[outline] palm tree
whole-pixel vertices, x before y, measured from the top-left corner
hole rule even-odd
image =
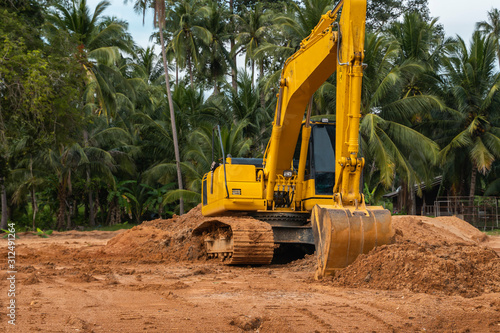
[[[212,147],[213,125],[207,123],[194,130],[189,137],[184,156],[187,161],[181,164],[187,179],[187,190],[177,190],[168,192],[164,197],[163,203],[166,204],[178,199],[181,194],[193,205],[199,204],[201,197],[201,189],[202,179],[205,173],[209,170],[212,163]],[[224,153],[234,156],[247,156],[250,152],[252,144],[252,140],[244,137],[244,130],[249,125],[249,121],[242,121],[229,127],[225,127],[221,128],[221,138],[224,149]],[[158,182],[162,184],[168,184],[170,177],[175,173],[175,165],[171,163],[160,163],[151,167],[145,174],[145,179],[151,183]],[[216,159],[222,158],[222,149],[218,143],[213,147]]]
[[[44,156],[45,162],[50,170],[56,175],[56,182],[54,186],[57,190],[57,196],[59,204],[56,227],[59,231],[65,228],[70,229],[72,224],[71,219],[72,214],[71,209],[73,206],[69,200],[72,194],[72,175],[78,165],[82,162],[86,161],[86,157],[78,143],[72,146],[65,146],[61,144],[57,149],[49,149]]]
[[[146,11],[151,5],[152,0],[135,0],[134,7],[133,7],[135,12],[139,14],[142,14],[143,18],[143,21],[142,23],[144,26],[145,22],[145,17]],[[124,3],[127,4],[127,3],[132,0],[124,0]]]
[[[163,33],[163,29],[165,25],[166,13],[165,0],[154,0],[155,17],[154,22],[155,22],[155,26],[159,28],[159,32],[161,45],[163,63],[165,75],[165,82],[168,101],[169,106],[173,140],[177,170],[178,186],[179,190],[183,189],[182,177],[180,163],[180,157],[175,118],[174,108],[170,86],[168,70],[168,66],[165,47],[165,43]],[[179,207],[180,215],[184,214],[184,204],[182,196],[179,199],[180,202]]]
[[[230,34],[229,40],[230,38],[230,50],[234,49],[235,45],[235,38],[234,33],[235,29],[234,20],[234,0],[229,0],[229,15],[230,15],[228,28],[229,30],[234,32]],[[237,63],[237,59],[236,55],[232,55],[232,62],[233,64],[231,72],[231,83],[232,87],[236,92],[237,88],[237,77],[238,73]]]
[[[287,44],[291,49],[290,55],[294,52],[294,50],[300,46],[300,42],[308,36],[320,20],[321,16],[325,13],[332,7],[332,2],[329,0],[306,0],[302,6],[294,2],[289,2],[287,9],[287,14],[277,17],[275,21],[279,22],[286,35]]]
[[[132,66],[135,72],[133,76],[136,77],[140,77],[144,79],[146,84],[152,85],[157,83],[164,73],[162,62],[154,52],[154,46],[152,47],[148,47],[145,49],[139,48],[134,52],[135,60]]]
[[[220,104],[221,98],[210,97],[206,102],[204,92],[201,88],[197,90],[187,87],[183,84],[179,84],[175,88],[173,95],[175,109],[178,116],[178,128],[182,142],[186,142],[192,131],[196,129],[201,125],[206,123],[217,124],[225,124],[229,123],[231,118],[230,114],[230,110],[223,108]]]
[[[448,172],[454,170],[455,177],[470,173],[469,199],[472,203],[475,194],[477,173],[486,174],[491,168],[494,161],[500,157],[500,92],[500,75],[495,68],[496,39],[493,35],[485,36],[476,30],[473,35],[469,48],[462,38],[458,37],[453,51],[449,57],[444,59],[444,66],[446,73],[447,103],[452,108],[448,116],[441,118],[441,123],[445,125],[440,139],[443,147],[440,153]],[[460,188],[455,180],[454,185]]]
[[[437,63],[439,54],[441,41],[443,37],[443,32],[439,30],[436,17],[429,22],[425,20],[420,13],[416,12],[405,13],[402,22],[395,22],[388,28],[387,32],[396,38],[401,48],[400,59],[409,59],[430,62],[430,65]]]
[[[58,33],[60,30],[69,32],[79,44],[79,50],[85,62],[87,58],[94,59],[98,59],[105,63],[116,58],[118,54],[118,50],[131,53],[132,49],[131,37],[126,32],[128,26],[126,22],[114,19],[103,21],[102,13],[112,4],[108,1],[100,1],[94,10],[93,14],[90,13],[86,0],[71,0],[71,7],[65,7],[63,3],[55,3],[47,18],[48,23],[46,27],[49,33]]]
[[[228,41],[231,34],[229,32],[227,22],[228,13],[223,8],[219,9],[216,1],[210,1],[208,5],[209,9],[209,14],[204,22],[204,26],[211,35],[210,43],[201,45],[202,54],[203,58],[200,62],[205,64],[203,69],[208,80],[212,82],[214,89],[212,95],[217,96],[219,93],[220,80],[221,81],[227,73],[229,65],[232,68],[236,66],[224,44]]]
[[[500,66],[500,10],[495,8],[488,12],[488,21],[481,21],[476,24],[476,29],[482,32],[483,34],[487,34],[491,35],[495,42],[497,58]]]
[[[363,77],[362,98],[362,111],[363,117],[360,124],[363,151],[367,161],[367,181],[370,182],[370,177],[375,176],[376,181],[371,183],[373,187],[379,183],[385,187],[391,186],[397,174],[403,185],[407,188],[427,179],[429,166],[436,163],[438,148],[437,144],[414,129],[412,120],[429,113],[434,107],[443,107],[439,100],[433,96],[422,94],[404,94],[404,88],[408,77],[421,75],[425,71],[425,67],[417,62],[408,60],[399,65],[396,63],[400,56],[401,49],[396,41],[379,34],[367,34],[364,60],[368,65]]]
[[[94,190],[92,187],[93,181],[96,177],[98,181],[105,184],[109,187],[114,188],[115,186],[114,173],[118,171],[129,176],[134,174],[135,166],[131,156],[127,153],[131,148],[132,138],[128,132],[122,128],[114,126],[110,127],[98,118],[94,120],[93,125],[89,129],[82,145],[82,151],[87,157],[77,170],[86,181],[86,186],[85,190],[87,193],[89,212],[89,223],[92,228],[95,224],[95,217],[97,213],[94,208]]]
[[[254,80],[255,62],[259,62],[260,75],[260,79],[262,79],[264,72],[264,53],[257,54],[257,50],[266,43],[270,36],[271,17],[270,14],[264,12],[264,7],[259,3],[250,11],[246,11],[242,16],[236,15],[235,16],[236,27],[238,32],[235,46],[231,52],[236,55],[241,52],[245,52],[246,58],[246,62],[251,62],[251,73],[252,83]]]
[[[174,51],[176,60],[182,67],[187,68],[189,75],[191,87],[194,88],[193,66],[198,67],[200,63],[198,57],[199,50],[202,44],[210,44],[212,37],[211,33],[203,26],[203,21],[208,15],[210,10],[209,7],[203,6],[200,0],[183,0],[173,4],[173,8],[168,11],[166,27],[172,35],[172,39],[168,46]]]
[[[133,40],[127,31],[128,23],[114,18],[107,18],[102,16],[103,12],[110,6],[110,1],[102,1],[98,3],[92,15],[85,0],[73,0],[67,8],[62,2],[54,4],[47,18],[46,30],[50,38],[63,32],[68,32],[76,42],[78,46],[74,51],[87,75],[87,92],[85,102],[92,106],[97,114],[105,114],[109,118],[115,116],[119,96],[117,97],[113,84],[108,83],[110,74],[116,79],[120,74],[113,68],[113,64],[121,59],[120,51],[130,54],[133,52]]]
[[[272,113],[273,109],[269,108],[263,108],[259,103],[259,87],[254,87],[250,74],[246,72],[240,72],[238,75],[238,90],[230,89],[226,92],[225,102],[220,108],[231,110],[231,122],[235,124],[244,121],[248,121],[249,125],[244,130],[244,137],[251,138],[253,142],[257,147],[260,153],[263,153],[268,140],[270,136],[270,132],[272,128]]]
[[[32,212],[32,230],[36,231],[36,219],[39,208],[38,205],[36,190],[46,183],[45,174],[43,168],[34,166],[34,164],[40,164],[41,156],[44,152],[39,146],[38,149],[33,149],[34,147],[27,147],[29,144],[30,138],[24,137],[14,145],[13,149],[16,150],[18,155],[25,155],[16,159],[18,162],[10,174],[10,178],[12,182],[17,183],[16,188],[12,196],[12,202],[15,204],[20,204],[28,195],[30,196]]]

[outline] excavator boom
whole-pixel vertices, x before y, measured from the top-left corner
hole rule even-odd
[[[364,158],[359,157],[359,127],[361,115],[361,95],[363,68],[366,12],[366,0],[343,1],[342,15],[340,20],[337,46],[339,56],[337,60],[336,128],[335,157],[335,184],[333,190],[333,203],[328,205],[316,205],[313,209],[311,219],[314,234],[318,264],[315,276],[319,278],[325,275],[331,275],[337,269],[345,267],[354,261],[359,254],[367,253],[376,246],[389,243],[392,235],[390,212],[380,207],[366,207],[363,195],[360,191],[360,181],[364,164]]]
[[[365,34],[366,0],[341,0],[334,9],[321,16],[320,21],[307,38],[302,41],[300,49],[286,61],[281,74],[280,87],[271,136],[263,160],[223,157],[223,165],[214,168],[203,177],[202,212],[205,216],[233,215],[233,222],[211,220],[194,231],[207,234],[207,251],[211,256],[229,258],[238,253],[237,263],[268,262],[269,258],[269,224],[276,244],[288,243],[315,244],[318,261],[317,277],[321,277],[348,265],[361,253],[366,253],[375,246],[388,243],[392,234],[390,213],[381,207],[367,207],[359,190],[364,159],[359,156],[359,129]],[[337,74],[336,123],[311,121],[312,95],[335,71]],[[235,212],[241,212],[253,216],[256,220],[250,221],[235,217]],[[261,246],[248,243],[251,237],[268,240]],[[340,22],[336,21],[340,12]]]

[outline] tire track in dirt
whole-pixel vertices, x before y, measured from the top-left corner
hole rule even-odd
[[[333,328],[332,326],[319,316],[314,313],[310,310],[306,308],[298,308],[297,310],[306,316],[310,318],[320,325],[320,326],[328,332],[336,332]]]
[[[367,317],[382,325],[390,331],[396,331],[396,328],[391,324],[386,321],[379,316],[368,310],[363,307],[355,305],[350,305],[346,304],[346,306],[350,307],[352,309],[358,314],[365,314],[365,316],[361,316],[366,319],[366,317]]]
[[[357,292],[347,291],[347,295],[344,294],[341,298],[342,302],[341,305],[336,305],[348,309],[348,313],[355,313],[361,320],[365,322],[365,327],[375,327],[375,323],[385,329],[383,330],[391,332],[401,330],[407,330],[409,327],[403,327],[404,325],[408,326],[413,324],[408,323],[408,317],[406,314],[398,313],[393,310],[388,309],[376,302],[364,301],[360,301],[360,297],[364,294],[363,292],[359,293]],[[324,308],[320,309],[328,313]],[[400,300],[399,296],[394,299]],[[396,309],[400,309],[398,305]],[[390,317],[390,321],[386,320]]]
[[[263,310],[265,320],[262,328],[264,332],[276,332],[280,331],[293,333],[294,332],[303,332],[310,331],[311,328],[316,328],[315,325],[312,325],[310,316],[304,315],[299,312],[296,307],[286,305],[266,304]]]

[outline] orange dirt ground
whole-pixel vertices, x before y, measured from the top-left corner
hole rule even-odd
[[[191,236],[191,230],[203,220],[198,207],[185,215],[168,220],[150,221],[126,231],[57,232],[45,239],[29,234],[20,234],[16,244],[16,326],[7,323],[8,288],[6,259],[2,261],[0,300],[0,332],[61,332],[240,332],[244,331],[283,332],[500,332],[500,237],[488,237],[462,220],[452,217],[434,219],[414,216],[393,216],[393,226],[395,233],[392,244],[379,247],[360,257],[350,266],[338,272],[336,276],[320,281],[314,281],[315,257],[311,255],[288,264],[256,267],[233,267],[205,260],[200,238]],[[2,255],[7,258],[7,241],[1,239]]]

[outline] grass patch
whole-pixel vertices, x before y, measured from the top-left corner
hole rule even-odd
[[[488,235],[493,236],[500,236],[500,229],[495,229],[493,230],[488,231],[484,232]]]
[[[132,224],[127,222],[123,223],[121,223],[109,226],[104,226],[96,228],[90,228],[85,230],[89,231],[91,230],[108,231],[115,231],[123,229],[130,229],[137,225],[136,224]]]
[[[104,226],[102,227],[97,229],[97,230],[106,231],[114,231],[124,229],[130,229],[137,225],[133,224],[131,224],[126,222],[124,223],[117,224],[110,226]]]

